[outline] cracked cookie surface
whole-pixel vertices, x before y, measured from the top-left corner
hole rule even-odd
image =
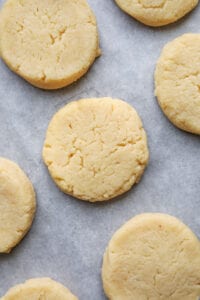
[[[179,37],[167,44],[164,48],[158,61],[155,73],[155,92],[160,106],[164,113],[174,125],[185,131],[200,135],[200,34],[186,34],[180,37]]]
[[[0,55],[10,69],[22,77],[34,86],[45,89],[57,89],[68,85],[77,80],[85,74],[96,58],[100,54],[96,21],[95,17],[86,0],[34,0],[7,0],[0,13]]]
[[[35,199],[35,195],[33,187],[30,181],[21,169],[13,162],[4,158],[0,158],[0,253],[9,253],[22,239],[29,229],[32,223],[34,216],[36,203]]]
[[[130,220],[117,231],[112,238],[104,255],[102,274],[104,289],[109,299],[116,300],[198,300],[200,295],[200,242],[190,229],[179,220],[171,216],[163,214],[145,214],[139,215]]]
[[[143,173],[148,161],[148,151],[146,135],[139,117],[136,111],[129,105],[122,100],[107,98],[94,99],[84,99],[72,102],[56,113],[49,125],[43,149],[43,158],[45,163],[48,167],[50,174],[55,182],[62,191],[83,200],[87,200],[92,202],[108,200],[126,192],[138,181]]]
[[[171,0],[115,0],[119,7],[127,13],[139,21],[147,25],[156,27],[159,26],[163,26],[174,22],[178,20],[184,16],[192,10],[198,4],[198,0],[181,0],[177,1]]]
[[[68,289],[61,284],[49,278],[34,278],[36,279],[31,279],[22,284],[20,284],[12,288],[7,292],[5,296],[0,299],[1,300],[55,300],[78,300],[78,298],[73,295]]]

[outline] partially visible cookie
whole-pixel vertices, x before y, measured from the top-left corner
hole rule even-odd
[[[102,274],[103,283],[105,292],[109,299],[116,300],[142,300],[146,299],[153,300],[198,300],[200,295],[200,242],[190,229],[179,220],[171,216],[163,214],[149,213],[136,216],[119,229],[112,238],[104,255]]]
[[[49,300],[78,300],[78,298],[73,295],[68,289],[59,283],[49,278],[34,278],[36,279],[31,279],[22,284],[20,284],[12,288],[7,292],[5,296],[0,299],[2,300],[38,300],[42,299]]]
[[[61,190],[82,200],[87,200],[92,202],[108,200],[124,193],[140,180],[148,161],[148,149],[146,135],[139,117],[135,109],[125,102],[121,100],[108,98],[83,99],[68,104],[55,114],[49,125],[43,149],[43,159],[48,168],[52,178]]]
[[[25,235],[31,226],[34,217],[36,204],[34,190],[32,185],[30,181],[22,170],[13,162],[4,158],[0,158],[0,253],[9,253],[21,240]]]
[[[147,25],[157,27],[166,25],[175,22],[184,16],[192,10],[198,4],[198,0],[115,0],[119,7],[127,13],[139,21]]]
[[[34,86],[45,89],[57,89],[68,85],[77,80],[85,74],[94,61],[96,57],[100,55],[97,27],[95,17],[86,0],[24,0],[7,0],[2,9],[0,15],[0,55],[10,69],[22,77]]]
[[[186,131],[200,135],[200,50],[200,34],[185,34],[168,43],[164,48],[158,61],[155,73],[155,93],[161,108],[165,114],[174,125]]]

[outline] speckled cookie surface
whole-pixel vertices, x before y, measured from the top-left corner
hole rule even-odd
[[[22,77],[34,86],[45,89],[57,89],[68,85],[83,76],[99,54],[98,37],[96,22],[95,17],[86,0],[34,0],[7,0],[0,13],[0,54],[2,58],[9,67],[12,70]]]
[[[112,238],[104,255],[102,274],[104,289],[109,299],[114,300],[178,300],[198,300],[200,295],[200,242],[188,227],[180,221],[172,216],[161,214],[144,214],[137,216],[129,221],[116,232]]]
[[[68,289],[59,283],[50,279],[51,278],[34,278],[36,279],[31,279],[22,284],[20,284],[10,289],[5,296],[0,299],[3,300],[43,300],[41,299],[50,300],[78,300],[78,298],[73,295]]]
[[[102,98],[98,99],[84,99],[70,103],[63,108],[53,117],[48,128],[43,150],[43,158],[53,179],[61,190],[80,199],[93,202],[107,200],[115,197],[129,190],[140,178],[143,173],[148,161],[148,150],[146,136],[142,123],[135,109],[122,100],[107,98]]]
[[[35,211],[36,202],[35,201],[35,194],[31,183],[27,177],[21,169],[14,162],[0,157],[0,253],[9,253],[22,239],[29,229],[32,223]]]
[[[147,25],[156,27],[166,25],[174,22],[178,20],[184,16],[192,10],[198,4],[198,0],[176,0],[178,1],[172,0],[115,0],[119,7],[127,13],[139,21]]]
[[[181,129],[196,134],[200,135],[200,49],[200,34],[186,34],[177,38],[166,45],[163,50],[157,64],[155,75],[155,93],[162,110],[172,123]]]

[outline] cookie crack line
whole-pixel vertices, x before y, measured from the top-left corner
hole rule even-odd
[[[163,9],[166,4],[168,0],[163,0],[161,4],[155,5],[151,6],[153,5],[145,5],[143,2],[143,0],[138,0],[138,4],[139,4],[143,7],[141,8],[148,9]]]
[[[58,32],[54,35],[50,29],[49,36],[51,41],[50,45],[54,45],[57,42],[61,42],[64,35],[71,31],[78,29],[78,28],[83,26],[90,25],[93,27],[96,27],[96,24],[91,21],[89,21],[82,23],[78,23],[71,25],[66,26],[63,28],[59,30],[56,31]],[[33,36],[34,34],[32,30],[32,29],[26,26],[22,23],[19,23],[17,20],[16,23],[16,32],[21,34],[23,32],[26,30],[28,30]],[[46,25],[45,22],[44,25]],[[48,44],[45,45],[48,46]],[[52,24],[54,23],[49,23]],[[56,26],[56,23],[55,24]]]
[[[65,26],[63,29],[59,30],[58,31],[56,35],[55,36],[51,33],[49,33],[50,38],[51,40],[51,44],[53,45],[57,42],[61,42],[64,35],[68,33],[71,30],[75,30],[80,26],[90,25],[95,27],[95,24],[89,21],[84,23],[79,23],[68,26]]]
[[[166,61],[175,66],[179,67],[179,66],[184,68],[185,72],[186,71],[188,66],[187,65],[183,63],[179,63],[174,59],[171,58],[167,60]],[[185,75],[178,77],[179,80],[188,78],[192,76],[194,77],[198,77],[200,75],[200,71],[195,71],[191,72]],[[168,68],[164,68],[164,71],[169,72],[170,72],[169,66]],[[167,81],[168,80],[168,76],[166,76]]]
[[[84,168],[84,156],[87,158],[90,155],[86,154],[87,153],[83,154],[82,148],[76,146],[76,142],[78,141],[82,141],[83,140],[76,137],[75,136],[72,144],[72,148],[73,147],[70,152],[67,156],[67,160],[65,164],[60,164],[61,167],[66,167],[70,165],[71,161],[74,157],[76,157],[80,158],[80,164],[81,169]],[[125,149],[130,146],[136,146],[142,141],[142,137],[138,137],[135,141],[131,140],[128,140],[128,136],[119,143],[115,144],[111,150],[107,153],[102,149],[102,153],[105,153],[105,159],[109,157],[122,149]],[[84,143],[88,146],[95,144],[99,137],[100,141],[100,144],[103,146],[107,144],[103,141],[101,132],[96,132],[97,129],[101,129],[101,127],[97,126],[97,123],[96,126],[92,127],[91,132],[93,132],[95,137],[93,141],[89,143],[85,140],[84,139]],[[95,177],[99,172],[102,172],[106,170],[106,168],[100,168],[97,172],[94,167],[93,169],[88,169],[93,172]],[[144,167],[145,163],[138,158],[136,158],[136,161],[139,166]],[[60,149],[65,151],[68,152],[69,149],[65,146],[61,144]],[[47,149],[52,149],[52,145],[45,143],[44,146]],[[54,137],[59,144],[60,140],[55,135]],[[49,161],[47,166],[51,166],[53,162]],[[120,163],[120,162],[116,162],[115,165],[121,164]],[[143,131],[143,127],[141,127],[140,130]]]

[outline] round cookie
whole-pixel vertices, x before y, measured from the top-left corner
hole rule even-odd
[[[200,50],[199,52],[200,44],[200,34],[186,34],[177,38],[165,46],[158,61],[155,73],[155,93],[161,108],[165,114],[174,125],[186,131],[200,135]]]
[[[199,241],[188,227],[180,221],[172,216],[161,214],[145,214],[139,215],[130,220],[116,232],[112,238],[104,255],[102,274],[104,289],[109,299],[126,300],[197,300],[200,295],[200,245]]]
[[[57,89],[68,85],[77,80],[85,74],[94,61],[96,57],[100,55],[98,39],[98,35],[95,17],[86,0],[34,0],[7,0],[0,13],[0,55],[10,69],[22,77],[34,86],[45,89]]]
[[[23,284],[20,284],[10,289],[7,293],[1,300],[34,300],[38,299],[53,300],[78,300],[78,298],[73,295],[68,289],[61,284],[48,278],[34,278],[36,279],[31,279],[27,281]]]
[[[198,0],[181,0],[177,1],[173,0],[115,0],[119,7],[127,13],[139,21],[147,25],[155,27],[162,26],[172,23],[180,19],[192,10],[198,4]]]
[[[60,110],[53,118],[48,128],[43,150],[43,158],[45,163],[48,167],[50,174],[57,185],[64,192],[82,200],[87,200],[92,202],[108,200],[126,192],[136,183],[140,180],[148,161],[148,151],[146,135],[139,117],[135,109],[122,100],[107,98],[84,99],[72,102]]]
[[[36,204],[34,190],[32,184],[22,170],[13,162],[4,158],[0,158],[0,253],[8,253],[20,242],[27,232],[31,226],[34,216]]]

